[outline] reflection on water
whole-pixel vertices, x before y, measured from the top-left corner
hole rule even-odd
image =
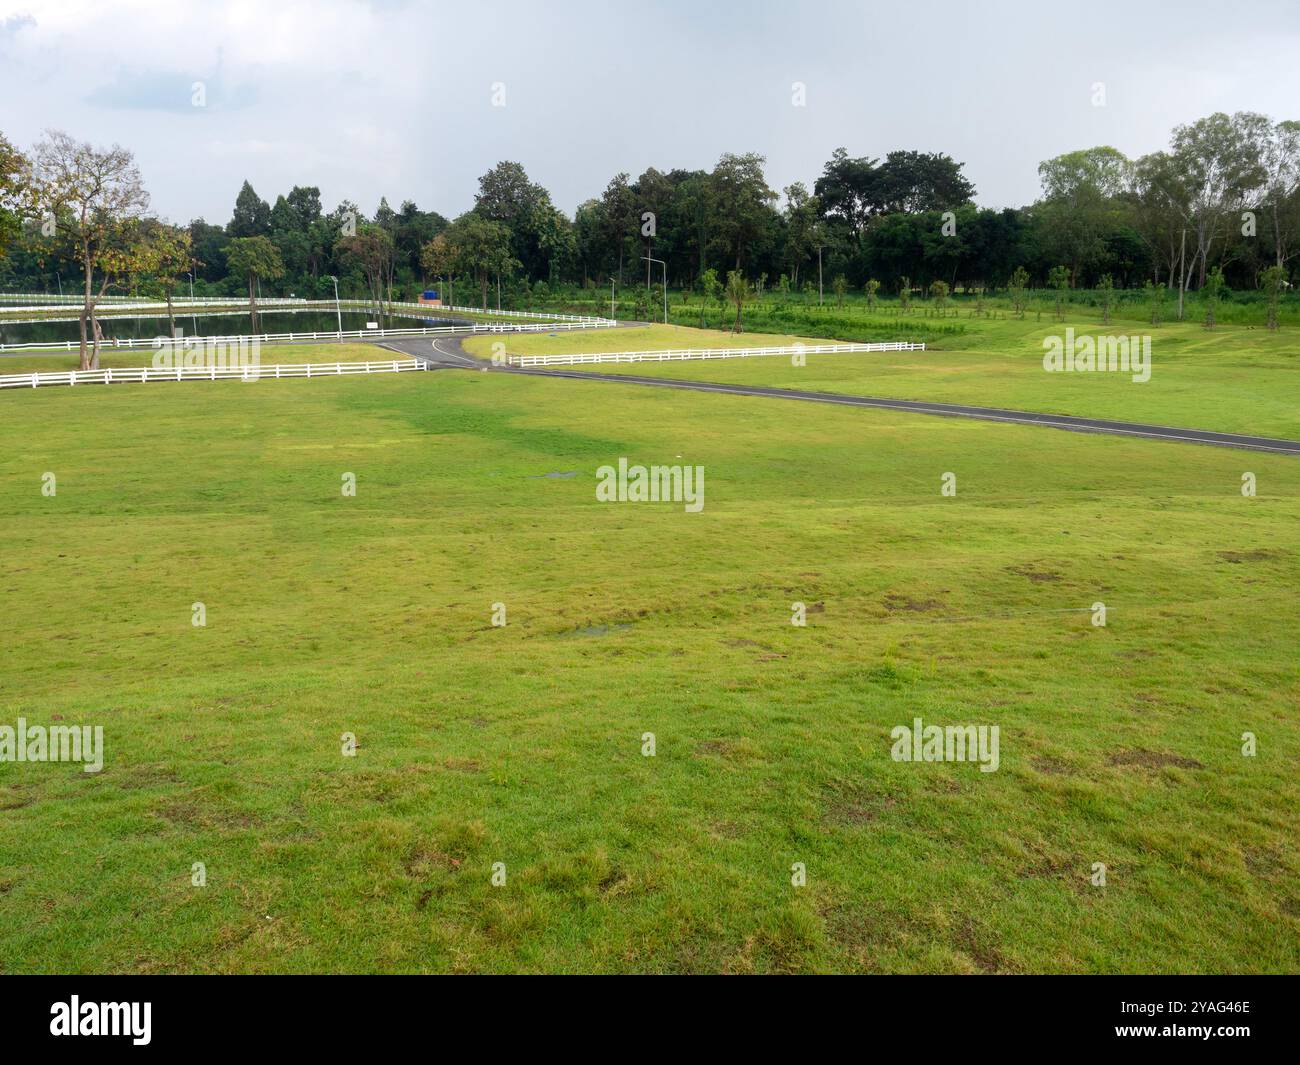
[[[286,311],[261,311],[259,315],[260,334],[332,332],[338,329],[338,319],[334,311],[313,310]],[[186,336],[227,336],[252,334],[253,328],[250,314],[189,315],[177,313],[175,317],[177,332]],[[0,320],[0,345],[55,341],[77,341],[80,335],[79,322],[8,323]],[[421,328],[471,324],[465,320],[442,316],[435,317],[388,314],[381,317],[363,312],[343,311],[342,328],[345,332],[365,329],[368,322],[377,320],[383,328]],[[165,317],[127,317],[101,318],[100,323],[105,339],[147,339],[168,335],[168,321]]]

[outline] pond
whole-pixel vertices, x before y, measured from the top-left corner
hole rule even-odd
[[[259,312],[260,333],[334,332],[338,327],[338,318],[333,310],[293,310],[267,309]],[[182,314],[178,312],[175,317],[177,332],[186,336],[230,336],[253,334],[253,328],[250,314]],[[383,328],[412,329],[431,327],[468,326],[472,322],[443,315],[431,316],[408,313],[377,316],[370,312],[342,311],[342,328],[345,332],[365,329],[368,322],[377,320]],[[65,321],[17,323],[0,322],[0,346],[48,341],[75,341],[79,339],[79,322]],[[100,318],[100,323],[105,339],[151,339],[168,334],[168,319],[164,316]]]

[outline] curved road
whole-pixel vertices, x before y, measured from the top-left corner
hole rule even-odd
[[[430,341],[425,337],[383,342],[382,347],[421,359],[432,368],[474,368],[523,375],[610,382],[755,397],[774,398],[872,408],[1036,426],[1081,432],[1140,437],[1300,456],[1300,441],[1193,429],[956,404],[884,398],[771,387],[728,384],[609,373],[599,373],[562,369],[532,369],[499,367],[464,353],[459,337],[452,336]]]

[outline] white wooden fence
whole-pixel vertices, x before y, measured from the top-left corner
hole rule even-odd
[[[434,316],[441,312],[553,321],[606,321],[598,317],[518,310],[500,310],[458,305],[436,305],[405,301],[385,301],[383,307],[427,312]],[[303,298],[260,298],[255,302],[259,310],[268,308],[310,310],[373,310],[377,307],[373,300],[347,299],[331,299],[311,300]],[[0,295],[0,302],[18,304],[14,309],[23,311],[62,310],[71,306],[80,307],[84,301],[82,296],[57,297],[40,294],[24,295]],[[246,312],[250,303],[245,299],[226,297],[183,297],[172,300],[172,311],[209,310],[216,308],[230,308],[232,313]],[[97,307],[127,317],[126,311],[167,310],[166,300],[106,296],[97,298]]]
[[[785,346],[734,348],[646,350],[642,351],[508,356],[509,364],[522,367],[603,363],[626,363],[738,358],[771,355],[925,350],[925,343],[885,342],[884,343],[809,345],[799,344]]]
[[[106,384],[137,382],[197,380],[235,380],[250,381],[299,377],[314,378],[382,372],[400,372],[426,370],[428,363],[420,359],[411,358],[379,361],[323,363],[278,364],[265,366],[211,366],[166,368],[150,367],[111,368],[85,371],[41,372],[0,375],[0,388],[34,388],[53,385]]]

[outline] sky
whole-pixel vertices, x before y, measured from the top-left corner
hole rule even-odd
[[[118,143],[134,152],[157,213],[172,221],[226,222],[245,178],[268,203],[297,184],[319,186],[327,210],[347,198],[371,214],[384,195],[395,209],[406,198],[450,217],[472,207],[478,177],[501,159],[517,160],[569,214],[621,171],[711,168],[724,151],[766,155],[769,185],[778,190],[799,179],[810,187],[835,148],[878,159],[895,149],[946,152],[962,163],[982,206],[1020,206],[1037,198],[1037,163],[1066,151],[1107,143],[1133,157],[1167,146],[1171,128],[1216,111],[1250,110],[1300,120],[1300,5],[1293,0],[1183,1],[1176,5],[1094,2],[1067,6],[1016,2],[888,3],[644,0],[634,6],[584,0],[484,1],[446,5],[409,0],[272,0],[188,3],[135,0],[0,0],[0,133],[24,150],[52,127],[98,145]]]

